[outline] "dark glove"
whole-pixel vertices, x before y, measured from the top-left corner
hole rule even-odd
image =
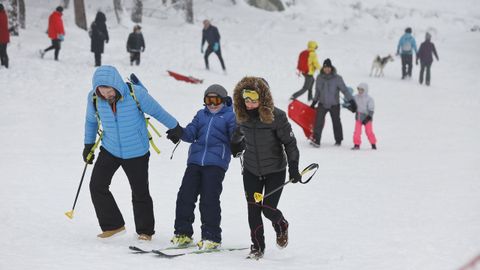
[[[83,152],[83,158],[84,162],[88,163],[89,164],[93,164],[93,161],[95,157],[96,156],[92,153],[91,159],[87,161],[87,158],[90,152],[94,145],[95,144],[85,144],[85,146]]]
[[[108,45],[109,40],[110,39],[106,39],[105,41]]]
[[[176,127],[171,129],[166,132],[167,134],[167,139],[171,140],[174,144],[177,144],[181,138],[183,134],[183,129],[177,122],[177,126]]]
[[[372,120],[372,117],[369,115],[366,116],[366,117],[362,122],[363,125],[365,125]]]
[[[302,177],[300,173],[299,174],[298,166],[298,162],[291,162],[289,165],[289,170],[288,168],[289,174],[289,179],[292,180],[292,183],[296,183],[301,181]]]
[[[313,109],[315,109],[315,107],[317,103],[317,101],[313,101],[311,105],[309,106]]]
[[[244,142],[242,141],[238,143],[230,143],[230,147],[231,151],[233,157],[237,157],[241,155],[245,148]]]
[[[353,99],[349,101],[347,106],[345,107],[353,113],[355,113],[357,110],[357,105],[355,101],[355,99],[354,101]]]

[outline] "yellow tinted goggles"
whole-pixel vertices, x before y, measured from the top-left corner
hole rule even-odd
[[[259,93],[254,90],[244,89],[242,93],[243,100],[244,99],[249,99],[253,101],[258,101],[259,99]]]

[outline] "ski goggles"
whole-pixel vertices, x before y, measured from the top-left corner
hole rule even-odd
[[[259,96],[258,92],[254,90],[245,89],[242,91],[242,95],[243,99],[248,99],[252,101],[257,101],[259,100]]]
[[[218,96],[206,96],[205,95],[204,100],[205,105],[212,105],[217,106],[223,103],[223,98]]]

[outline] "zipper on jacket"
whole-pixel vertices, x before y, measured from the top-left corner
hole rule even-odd
[[[222,161],[224,159],[225,155],[225,146],[222,142]]]
[[[207,151],[208,145],[208,139],[211,126],[211,125],[213,121],[214,116],[212,116],[209,121],[209,122],[205,138],[205,148],[204,152],[202,156],[202,160],[201,162],[202,166],[204,166],[204,162]]]
[[[255,150],[256,154],[257,164],[257,168],[260,176],[260,180],[262,180],[262,176],[260,163],[260,159],[258,151]],[[253,128],[254,134],[254,141],[255,149],[257,149],[257,140],[256,136],[257,126],[257,122],[260,120],[255,119],[254,122],[254,130]]]

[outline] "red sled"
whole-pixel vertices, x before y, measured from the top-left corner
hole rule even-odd
[[[195,84],[199,84],[203,83],[203,80],[190,76],[183,75],[172,71],[167,70],[168,74],[177,80],[182,81],[183,81]]]
[[[288,116],[304,130],[305,136],[309,139],[312,137],[315,124],[316,116],[316,111],[308,105],[301,102],[295,99],[289,104],[288,109]]]

